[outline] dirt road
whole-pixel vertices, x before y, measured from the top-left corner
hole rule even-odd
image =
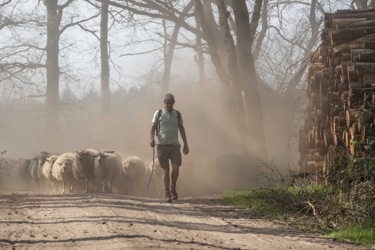
[[[137,198],[114,194],[62,195],[29,194],[14,193],[0,195],[0,249],[145,249],[370,249],[317,236],[303,233],[295,229],[262,220],[251,218],[246,211],[234,209],[222,204],[219,198],[185,198],[170,204],[154,199]]]

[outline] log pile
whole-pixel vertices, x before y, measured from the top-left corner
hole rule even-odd
[[[307,86],[308,104],[304,128],[300,130],[300,161],[301,171],[313,173],[319,171],[325,176],[329,173],[331,164],[339,152],[344,152],[349,157],[364,157],[374,156],[375,148],[375,24],[375,10],[371,9],[363,10],[341,10],[334,13],[327,13],[324,18],[324,28],[321,34],[321,45],[316,52],[311,53],[308,69]]]

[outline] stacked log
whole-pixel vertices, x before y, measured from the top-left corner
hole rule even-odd
[[[321,34],[321,45],[316,52],[311,53],[307,79],[307,90],[308,100],[307,115],[304,128],[300,130],[300,159],[301,171],[306,172],[322,171],[324,176],[328,174],[332,160],[338,151],[343,152],[352,157],[366,157],[374,153],[370,148],[375,148],[375,65],[375,10],[371,9],[364,10],[341,10],[334,13],[327,13],[324,18],[324,28]]]

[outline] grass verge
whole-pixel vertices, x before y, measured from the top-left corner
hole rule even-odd
[[[278,187],[263,189],[259,188],[239,191],[229,191],[224,194],[224,203],[249,210],[254,215],[261,218],[280,221],[299,228],[321,233],[333,238],[342,239],[361,244],[369,245],[375,250],[375,220],[358,225],[354,225],[340,229],[336,228],[334,229],[329,225],[324,225],[326,221],[323,214],[319,214],[319,207],[314,204],[319,204],[331,190],[320,186],[311,186],[303,188],[291,187]]]
[[[338,230],[333,231],[327,235],[330,237],[340,239],[344,239],[357,243],[361,244],[370,245],[374,250],[375,248],[375,220],[372,221],[366,222],[365,222],[359,225],[355,225],[351,227],[345,228]]]

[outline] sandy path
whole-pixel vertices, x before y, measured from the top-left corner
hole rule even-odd
[[[108,195],[97,194],[79,195],[0,194],[0,249],[7,249],[144,249],[294,249],[370,249],[312,235],[281,225],[262,220],[249,218],[246,212],[225,206],[216,198],[185,198],[170,204],[153,199],[144,199],[112,194]]]

